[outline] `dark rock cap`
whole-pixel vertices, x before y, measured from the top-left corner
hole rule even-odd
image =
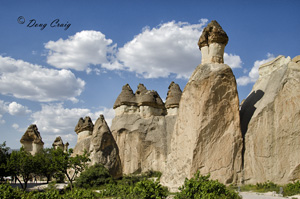
[[[148,90],[147,89],[143,84],[139,84],[135,93],[134,94],[131,88],[127,83],[126,85],[124,85],[120,94],[116,100],[113,107],[114,109],[122,105],[135,106],[149,106],[157,108],[164,108],[164,104],[159,95],[156,91],[152,91]]]
[[[53,147],[58,146],[64,147],[64,144],[61,137],[59,136],[57,137],[56,138],[53,143],[52,145]]]
[[[179,103],[181,98],[182,92],[182,91],[179,86],[179,85],[175,83],[172,81],[168,88],[169,89],[167,95],[165,106],[167,108],[172,108],[179,107]]]
[[[36,144],[40,144],[42,145],[45,143],[42,140],[42,138],[39,131],[38,130],[37,126],[35,124],[31,124],[27,129],[23,136],[22,137],[20,141],[22,143],[28,142],[32,142]]]
[[[153,91],[147,90],[147,89],[143,84],[139,84],[138,87],[138,88],[135,94],[137,103],[138,103],[138,106],[149,106],[157,108],[164,108],[164,104],[159,95],[157,92],[152,90]]]
[[[127,105],[131,106],[133,105],[137,105],[135,98],[135,96],[130,86],[128,85],[130,84],[127,84],[123,86],[122,89],[121,93],[120,93],[115,102],[113,107],[114,109],[122,105]]]
[[[205,46],[209,46],[212,43],[220,43],[226,45],[227,45],[229,39],[226,33],[219,24],[216,20],[213,20],[205,27],[199,39],[198,43],[199,49],[200,49]]]
[[[94,126],[90,117],[88,116],[87,116],[83,119],[84,118],[80,118],[76,126],[74,131],[78,134],[79,133],[83,131],[93,131],[93,128]]]

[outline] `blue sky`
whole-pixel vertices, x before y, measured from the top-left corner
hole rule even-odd
[[[229,42],[225,49],[225,62],[232,68],[237,81],[240,101],[247,96],[258,77],[257,70],[259,66],[279,55],[294,57],[300,54],[300,16],[299,11],[300,1],[294,0],[280,1],[276,0],[246,1],[158,1],[154,0],[124,1],[59,1],[0,1],[0,134],[0,142],[6,141],[10,148],[19,148],[21,145],[19,141],[29,125],[33,123],[37,124],[46,147],[50,147],[56,136],[62,136],[64,142],[69,142],[71,147],[75,145],[77,137],[74,129],[79,117],[91,116],[94,122],[101,113],[110,124],[114,114],[112,107],[123,86],[128,83],[135,92],[138,83],[143,83],[148,89],[158,91],[162,99],[166,98],[167,90],[171,81],[178,83],[183,90],[189,76],[201,61],[201,53],[196,45],[202,30],[211,20],[217,20],[229,36]]]

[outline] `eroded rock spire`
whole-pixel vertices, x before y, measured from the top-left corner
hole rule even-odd
[[[198,43],[199,49],[201,50],[202,54],[202,64],[209,63],[224,63],[224,59],[223,58],[225,46],[227,45],[229,39],[226,33],[218,23],[217,21],[213,20],[204,29],[201,36],[200,37]]]

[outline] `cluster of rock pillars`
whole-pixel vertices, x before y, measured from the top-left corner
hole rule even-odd
[[[264,182],[268,180],[281,184],[300,179],[300,55],[294,58],[279,56],[272,61],[259,67],[259,77],[248,97],[239,104],[236,80],[230,67],[223,62],[224,49],[229,40],[226,33],[216,21],[211,21],[203,31],[198,43],[200,49],[202,53],[202,63],[196,68],[182,92],[178,84],[171,82],[165,104],[157,92],[148,90],[143,84],[139,84],[135,94],[127,83],[114,103],[115,116],[109,128],[102,114],[93,125],[91,117],[80,118],[75,130],[78,136],[77,143],[74,149],[74,155],[82,154],[85,150],[90,153],[91,164],[100,163],[106,167],[114,177],[153,170],[162,172],[161,183],[171,190],[175,190],[183,184],[185,178],[190,178],[198,169],[202,175],[210,174],[212,179],[217,179],[224,184],[237,183],[251,183]],[[21,139],[22,144],[26,150],[34,154],[42,148],[44,144],[36,126],[31,124]],[[52,145],[67,150],[68,144],[64,144],[59,136]]]

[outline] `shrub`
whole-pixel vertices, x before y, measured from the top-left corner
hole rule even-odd
[[[158,199],[166,198],[168,194],[167,188],[160,185],[159,181],[154,181],[145,179],[142,181],[138,182],[134,188],[133,189],[131,194],[135,197],[137,198],[146,199],[153,199],[160,198]]]
[[[278,185],[270,181],[266,181],[268,182],[261,183],[257,183],[256,186],[257,191],[262,191],[266,192],[271,191],[277,191],[279,189]]]
[[[198,171],[194,176],[193,178],[185,180],[184,185],[179,188],[180,192],[176,193],[175,198],[178,199],[198,199],[202,198],[213,199],[225,198],[236,199],[241,199],[241,198],[237,193],[226,188],[225,184],[220,183],[216,180],[209,180],[210,175],[204,176],[200,176],[200,172]]]
[[[88,199],[92,199],[96,198],[95,195],[95,193],[91,190],[87,190],[75,188],[75,189],[64,194],[63,198],[68,199],[81,199],[83,198]]]
[[[283,194],[284,196],[288,196],[295,195],[300,193],[300,181],[297,181],[293,183],[288,183],[288,184],[284,186],[283,191],[284,191]]]
[[[3,199],[10,199],[12,198],[17,199],[21,199],[22,195],[23,195],[23,191],[18,188],[13,188],[8,184],[0,184],[0,198]]]
[[[76,180],[75,184],[77,187],[86,188],[94,187],[98,187],[107,183],[112,179],[111,176],[108,171],[103,165],[99,164],[96,164],[88,168],[80,174],[80,175]]]

